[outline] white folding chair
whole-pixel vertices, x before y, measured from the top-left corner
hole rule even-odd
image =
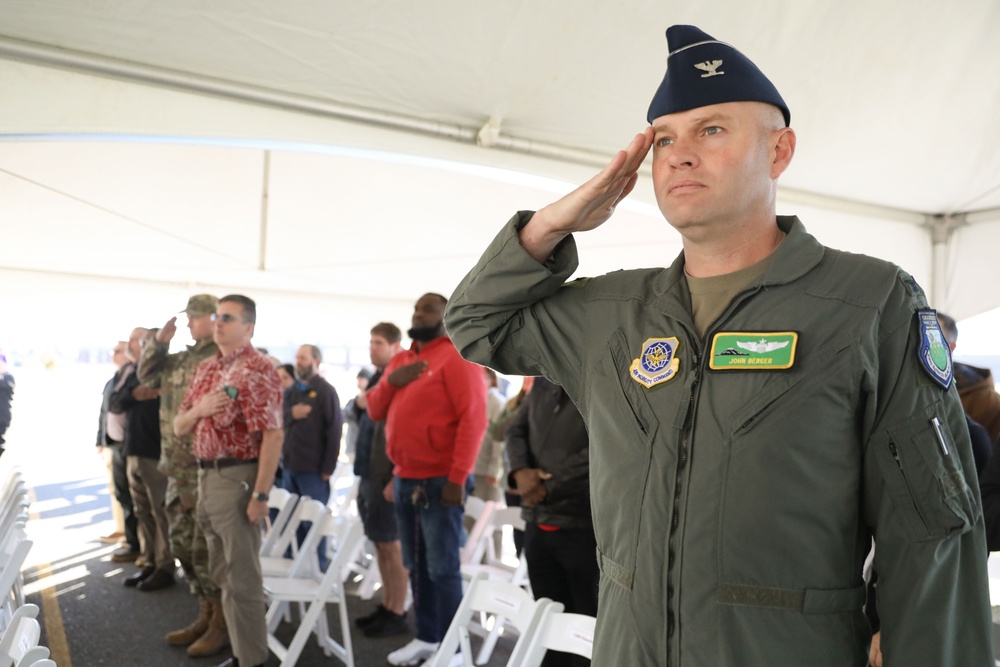
[[[377,552],[373,543],[369,540],[364,540],[363,545],[357,556],[349,565],[349,576],[353,576],[353,581],[357,583],[355,594],[363,600],[369,600],[373,598],[375,593],[382,585],[381,573],[378,565]]]
[[[277,553],[275,546],[282,536],[287,524],[293,513],[299,496],[283,488],[273,487],[268,494],[268,508],[279,510],[274,520],[270,522],[270,527],[263,540],[258,554],[263,557],[280,556],[284,553]]]
[[[502,582],[489,579],[485,573],[480,573],[473,578],[435,655],[423,667],[448,667],[455,654],[456,649],[460,649],[464,667],[470,667],[474,665],[469,632],[477,612],[484,612],[507,619],[520,633],[514,650],[529,639],[533,628],[540,622],[542,613],[551,604],[562,610],[563,606],[546,598],[535,600],[523,589],[508,582]],[[508,662],[510,667],[519,667],[516,663]]]
[[[24,606],[23,583],[23,577],[21,569],[33,542],[27,539],[23,529],[17,527],[8,541],[12,546],[10,553],[0,556],[0,598],[1,616],[5,618],[13,615],[16,609]]]
[[[335,470],[329,481],[331,488],[330,498],[328,504],[335,516],[346,515],[357,516],[356,499],[361,479],[354,475],[353,464],[349,462],[339,461]]]
[[[318,641],[326,654],[335,656],[349,667],[354,667],[354,658],[343,583],[346,577],[349,563],[356,555],[361,546],[364,534],[359,520],[332,516],[328,514],[324,520],[324,531],[331,531],[335,528],[336,552],[327,571],[322,577],[292,578],[264,577],[264,589],[271,601],[266,617],[268,628],[268,648],[281,660],[280,667],[291,667],[295,664],[310,634],[315,633]],[[282,609],[294,602],[307,605],[294,636],[286,648],[275,636],[274,632],[282,617]],[[338,606],[342,643],[338,643],[330,636],[326,616],[326,605],[332,603]]]
[[[547,651],[554,650],[591,658],[593,646],[596,618],[590,616],[559,611],[554,604],[545,609],[537,627],[520,647],[516,647],[507,664],[522,667],[539,667]]]
[[[57,664],[53,660],[49,658],[45,658],[31,664],[31,667],[57,667]],[[22,667],[20,664],[18,667]]]
[[[36,617],[40,609],[35,604],[25,604],[16,610],[0,641],[0,664],[7,665],[12,664],[17,667],[26,667],[37,664],[41,660],[49,657],[49,649],[38,645],[40,634],[40,626]]]
[[[527,572],[526,559],[522,556],[516,566],[506,564],[495,551],[494,535],[507,526],[524,531],[525,526],[520,507],[494,507],[478,538],[481,543],[476,549],[476,553],[482,553],[482,562],[462,563],[461,568],[463,579],[467,581],[479,574],[484,574],[492,580],[511,583],[524,589],[531,594]],[[496,615],[490,624],[483,613],[479,626],[473,626],[472,631],[485,638],[476,660],[477,665],[488,662],[497,643],[506,626],[505,617]]]
[[[490,529],[492,515],[498,504],[494,501],[486,501],[470,495],[466,500],[464,507],[464,515],[473,519],[474,523],[460,552],[460,564],[481,564],[486,556],[487,547],[484,539],[492,536]]]
[[[321,502],[307,497],[301,497],[281,537],[274,548],[279,554],[260,557],[262,576],[305,576],[319,571],[317,548],[320,542],[325,517],[331,516],[328,507]],[[306,522],[311,523],[302,543],[298,544],[296,536],[299,525]],[[284,554],[290,548],[294,558],[285,558]]]

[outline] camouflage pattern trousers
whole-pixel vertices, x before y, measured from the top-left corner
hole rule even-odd
[[[197,595],[203,595],[210,598],[221,598],[221,590],[213,581],[210,574],[207,543],[203,532],[198,523],[196,514],[197,494],[188,493],[186,488],[184,493],[168,494],[169,503],[167,510],[169,525],[169,537],[174,556],[179,560],[189,582],[191,592]],[[175,479],[171,477],[170,482],[175,483]]]

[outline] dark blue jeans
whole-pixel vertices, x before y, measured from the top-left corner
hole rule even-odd
[[[284,470],[282,480],[283,488],[302,497],[307,496],[328,505],[331,490],[329,480],[323,480],[320,473],[304,472],[295,472]],[[319,563],[321,570],[325,572],[329,564],[326,537],[320,541],[318,548]],[[298,527],[296,536],[299,544],[304,540],[310,524],[306,523]]]
[[[410,570],[416,620],[417,638],[423,641],[437,643],[442,640],[461,601],[463,595],[459,553],[463,539],[463,506],[447,507],[441,505],[441,492],[448,478],[408,479],[394,477],[395,504],[404,565]]]

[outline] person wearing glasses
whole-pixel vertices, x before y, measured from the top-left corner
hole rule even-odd
[[[771,81],[740,51],[691,25],[668,27],[667,71],[648,108],[647,127],[597,175],[568,195],[534,212],[522,211],[508,222],[453,293],[445,323],[463,356],[507,374],[542,375],[565,388],[587,423],[597,558],[602,571],[592,664],[700,666],[791,665],[866,666],[871,630],[863,615],[863,564],[874,536],[885,665],[993,666],[991,621],[982,510],[971,447],[947,346],[922,290],[909,274],[888,262],[823,247],[795,216],[777,216],[777,181],[790,165],[797,145],[788,107]],[[623,271],[567,282],[579,264],[574,236],[608,223],[617,205],[633,190],[646,156],[651,157],[653,191],[662,215],[682,238],[683,251],[669,266]],[[850,146],[851,154],[864,160],[874,147]],[[795,55],[776,52],[775,63]]]
[[[213,338],[218,347],[218,353],[200,364],[173,423],[177,436],[193,435],[193,452],[199,464],[197,518],[206,538],[211,576],[222,592],[222,608],[234,655],[218,667],[261,666],[268,657],[265,598],[258,554],[261,542],[260,524],[268,513],[267,500],[283,446],[283,421],[280,379],[272,363],[251,346],[256,320],[256,303],[244,295],[230,295],[220,298],[214,318]]]
[[[221,590],[212,580],[208,567],[207,546],[196,516],[198,465],[193,453],[193,439],[190,435],[181,437],[174,434],[173,421],[200,363],[218,352],[218,348],[213,339],[213,319],[219,298],[209,294],[198,294],[190,297],[184,310],[190,335],[194,343],[175,353],[169,353],[170,343],[177,331],[177,316],[171,317],[143,349],[136,373],[143,384],[160,389],[161,454],[159,467],[168,477],[165,500],[171,549],[184,571],[192,592],[199,597],[199,614],[193,623],[182,629],[166,634],[166,640],[170,645],[187,646],[189,656],[198,657],[216,654],[230,644],[221,605]]]

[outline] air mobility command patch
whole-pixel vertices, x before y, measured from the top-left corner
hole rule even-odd
[[[798,338],[798,332],[720,332],[713,337],[709,367],[713,370],[781,370],[791,368],[794,364]]]
[[[943,388],[948,390],[953,378],[953,366],[949,348],[939,325],[936,312],[932,309],[922,309],[917,311],[920,329],[920,347],[918,351],[919,360],[926,373],[938,384]]]
[[[631,377],[648,388],[671,379],[676,376],[679,366],[679,360],[676,356],[679,345],[678,337],[668,338],[650,338],[644,342],[639,358],[634,359],[630,367]]]

